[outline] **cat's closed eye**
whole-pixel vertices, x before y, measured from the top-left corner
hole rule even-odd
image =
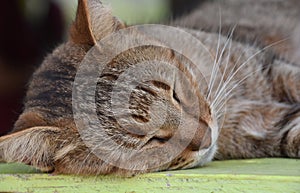
[[[172,95],[175,101],[177,101],[180,105],[180,100],[175,91],[174,89],[173,91],[173,95]]]

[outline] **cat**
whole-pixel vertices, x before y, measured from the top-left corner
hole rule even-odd
[[[114,57],[106,66],[102,75],[96,79],[96,111],[99,122],[105,133],[105,137],[100,133],[84,133],[74,114],[74,106],[82,110],[78,116],[89,117],[92,111],[85,99],[79,98],[75,104],[73,94],[89,87],[89,85],[75,83],[81,63],[90,55],[99,54],[104,58],[97,59],[99,63],[110,54],[108,48],[97,42],[119,31],[126,30],[128,26],[112,15],[111,11],[98,0],[78,0],[77,14],[70,31],[69,40],[56,48],[34,73],[30,82],[24,104],[24,110],[15,124],[13,132],[0,138],[0,162],[21,162],[35,167],[43,171],[59,174],[101,175],[110,174],[130,176],[142,173],[166,170],[183,169],[201,166],[213,160],[271,157],[283,157],[300,158],[300,68],[297,64],[296,56],[289,60],[298,48],[293,48],[293,41],[273,33],[272,26],[262,24],[267,28],[260,32],[260,24],[249,31],[251,37],[247,37],[248,29],[240,22],[235,27],[236,21],[231,21],[229,16],[222,14],[226,11],[234,15],[235,6],[228,7],[226,3],[242,7],[246,4],[233,0],[221,2],[208,2],[191,14],[170,24],[193,36],[203,44],[207,52],[211,54],[213,60],[204,65],[218,68],[220,72],[214,71],[207,72],[209,83],[200,87],[194,72],[184,65],[192,62],[168,47],[164,47],[162,42],[151,40],[161,46],[147,45],[129,49]],[[112,93],[114,84],[123,72],[139,63],[149,61],[163,61],[178,67],[191,83],[186,89],[184,79],[179,75],[169,81],[151,80],[141,83],[132,89],[129,101],[129,116],[121,117],[120,120],[133,120],[135,126],[122,127],[113,113]],[[219,6],[221,17],[217,17],[216,22],[204,17],[211,12],[209,5],[216,13],[215,6]],[[152,121],[154,124],[162,122],[160,127],[135,127]],[[148,34],[134,29],[133,34],[137,37],[144,37],[148,42]],[[167,68],[158,66],[157,70],[162,76],[169,77]],[[174,40],[182,41],[182,46],[193,44],[195,42],[185,42],[176,34],[172,34]],[[192,55],[202,61],[205,54],[193,50]],[[293,5],[296,1],[279,1],[269,3],[277,6],[283,3]],[[121,89],[115,91],[122,94],[122,87],[125,91],[129,85],[121,81]],[[162,104],[164,108],[152,109],[152,103]],[[280,16],[284,15],[284,8],[278,8],[276,14]],[[106,144],[106,140],[114,142],[117,146],[112,148]],[[270,35],[276,37],[274,41],[262,41]],[[87,68],[85,79],[95,70]],[[122,43],[127,41],[125,36],[117,40]],[[294,21],[298,12],[294,11],[295,15],[288,16]],[[284,26],[289,24],[276,22],[276,26]],[[166,108],[165,118],[159,115]],[[294,25],[295,29],[283,28],[289,30],[298,30]],[[199,13],[200,19],[194,15]],[[282,49],[286,45],[290,49]],[[266,33],[263,38],[260,33]],[[252,42],[257,36],[256,43]],[[290,6],[295,10],[297,6]]]

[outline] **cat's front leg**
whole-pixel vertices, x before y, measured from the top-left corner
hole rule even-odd
[[[40,127],[32,127],[6,136],[0,137],[0,162],[8,162],[6,163],[14,162],[23,163],[34,167],[44,172],[51,172],[55,174],[79,174],[83,175],[98,174],[114,174],[122,176],[130,176],[147,171],[134,171],[123,169],[105,162],[94,154],[82,141],[79,135],[76,131],[72,131],[56,127],[46,126],[42,126]]]
[[[0,162],[15,162],[24,163],[35,167],[43,171],[48,172],[54,170],[53,158],[57,147],[56,140],[60,134],[61,129],[56,127],[34,127],[23,130],[6,136],[0,137]]]
[[[282,141],[282,155],[285,156],[289,157],[300,158],[300,104],[296,104],[298,105],[294,105],[291,109],[283,118],[279,123],[280,127],[284,130],[286,130],[286,131],[283,136]]]
[[[271,78],[273,87],[273,96],[278,102],[290,105],[290,109],[286,111],[284,116],[280,120],[276,126],[285,132],[282,137],[281,142],[281,152],[282,156],[295,157],[300,157],[300,70],[299,66],[291,64],[278,60],[274,62],[269,74]]]

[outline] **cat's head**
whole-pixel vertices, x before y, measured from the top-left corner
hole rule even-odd
[[[153,37],[151,32],[147,31],[147,27],[136,28],[128,27],[115,17],[98,1],[79,1],[79,10],[75,24],[71,31],[71,42],[89,44],[94,46],[85,57],[81,63],[84,74],[88,71],[102,71],[95,75],[85,75],[75,80],[75,87],[78,97],[73,98],[73,104],[85,104],[75,109],[78,115],[75,120],[78,127],[83,118],[91,122],[90,114],[97,113],[97,119],[93,125],[86,124],[84,128],[78,128],[84,141],[99,157],[107,162],[129,170],[160,170],[186,168],[204,164],[212,159],[215,150],[217,122],[209,103],[203,93],[205,85],[200,85],[198,74],[194,71],[192,62],[186,57],[168,47],[158,38]],[[96,93],[96,111],[92,111],[93,105],[85,95]],[[93,76],[98,80],[93,83],[98,85],[93,90],[89,84],[94,81],[85,81]],[[108,135],[98,137],[91,133],[99,130]],[[82,29],[89,29],[83,33],[77,34]],[[90,63],[96,63],[95,68],[91,67]],[[185,43],[182,39],[182,50]],[[174,34],[174,38],[179,38]],[[77,72],[77,76],[81,73]]]
[[[91,156],[81,150],[82,144],[71,144],[62,150],[50,148],[52,153],[43,157],[54,156],[59,165],[59,160],[69,160],[69,167],[74,171],[82,169],[84,164],[93,169],[86,169],[95,173],[108,173],[109,169],[98,170],[94,168],[100,163],[97,159],[104,161],[107,167],[121,168],[112,170],[111,173],[124,173],[124,170],[133,173],[186,168],[202,165],[211,160],[216,149],[216,140],[218,132],[217,121],[209,102],[202,92],[205,86],[201,87],[197,73],[193,71],[191,61],[165,45],[160,41],[136,29],[130,31],[132,36],[137,38],[128,40],[121,30],[129,28],[118,19],[98,0],[79,0],[76,19],[71,27],[69,42],[73,45],[81,45],[85,48],[91,48],[81,62],[73,87],[73,107],[76,125],[81,141],[96,156]],[[130,48],[115,55],[111,53],[115,51],[114,41],[118,41],[121,46],[142,39],[150,44]],[[93,77],[94,71],[100,70],[85,64],[90,62],[92,64],[102,65],[102,70]],[[37,135],[44,133],[31,129],[27,136],[34,135],[34,140],[38,139]],[[73,161],[64,157],[68,155],[68,151],[72,152]],[[89,162],[95,164],[88,166],[86,159],[94,159]],[[115,34],[119,34],[112,42],[111,38]],[[183,44],[191,44],[192,42],[183,42]],[[82,161],[76,161],[79,156]],[[139,77],[134,81],[132,77]],[[152,41],[156,45],[150,45]],[[96,85],[88,85],[93,82]],[[56,130],[50,132],[60,132]]]

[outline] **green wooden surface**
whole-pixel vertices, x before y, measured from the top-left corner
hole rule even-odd
[[[226,192],[230,193],[239,192],[269,192],[300,193],[300,160],[294,159],[255,159],[249,160],[215,161],[205,167],[196,169],[162,172],[141,175],[131,178],[124,178],[108,176],[96,176],[86,177],[59,175],[55,176],[47,174],[43,174],[27,166],[16,164],[0,164],[0,192],[83,192],[136,192],[203,192],[208,193]]]

